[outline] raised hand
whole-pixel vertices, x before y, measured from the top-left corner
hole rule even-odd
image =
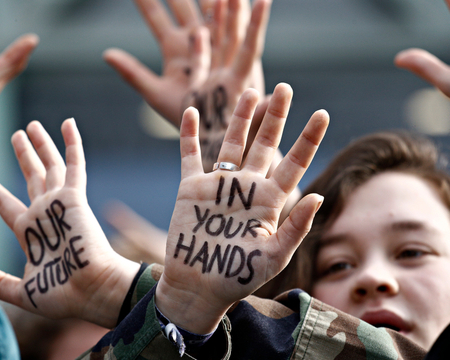
[[[140,12],[159,43],[163,57],[163,72],[161,76],[157,75],[131,55],[119,49],[110,49],[105,52],[104,59],[132,86],[136,89],[151,106],[174,125],[179,128],[182,113],[189,106],[195,106],[200,112],[201,128],[200,136],[202,143],[205,169],[209,171],[217,155],[230,118],[239,97],[247,87],[255,87],[260,93],[264,93],[264,81],[261,63],[265,33],[269,15],[271,0],[255,0],[250,21],[248,13],[249,0],[237,0],[201,1],[202,9],[206,17],[211,13],[213,21],[205,21],[201,19],[200,12],[193,0],[167,1],[179,26],[174,24],[160,0],[135,0]],[[255,129],[259,124],[255,120]]]
[[[323,110],[315,113],[294,145],[269,177],[267,173],[279,143],[293,92],[287,84],[279,84],[275,90],[260,128],[245,160],[241,165],[250,123],[258,100],[256,91],[248,90],[242,96],[232,117],[217,160],[227,167],[240,166],[237,171],[217,170],[205,175],[202,166],[198,134],[198,114],[192,107],[185,111],[181,128],[182,178],[167,241],[165,269],[156,290],[156,304],[164,315],[177,325],[195,333],[207,333],[212,331],[230,306],[236,301],[250,294],[280,272],[288,263],[294,252],[309,231],[315,213],[323,198],[316,194],[307,195],[293,209],[282,225],[278,227],[279,217],[284,204],[308,167],[325,133],[329,121],[328,114]]]
[[[6,85],[25,69],[28,63],[30,55],[37,45],[40,39],[34,34],[29,34],[21,36],[17,39],[6,49],[0,54],[0,93]]]
[[[450,67],[435,56],[427,51],[422,49],[412,48],[400,52],[396,56],[394,61],[397,66],[410,71],[436,87],[444,93],[448,97],[450,97]],[[445,0],[446,4],[450,9],[450,0]]]
[[[52,318],[78,317],[105,327],[115,326],[125,296],[140,265],[126,260],[113,251],[89,206],[86,197],[86,180],[85,163],[81,139],[73,119],[64,121],[61,128],[66,148],[66,166],[55,145],[40,123],[36,121],[29,123],[26,133],[20,130],[13,135],[12,142],[19,163],[26,180],[31,204],[28,208],[19,200],[0,185],[0,216],[13,231],[27,257],[27,261],[22,279],[0,272],[0,299],[30,311]]]

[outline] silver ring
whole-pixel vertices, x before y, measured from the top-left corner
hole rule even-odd
[[[215,162],[213,166],[213,171],[220,170],[234,171],[238,171],[240,170],[239,166],[229,162]]]

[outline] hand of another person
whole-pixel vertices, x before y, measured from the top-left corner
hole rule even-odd
[[[119,233],[110,239],[113,247],[115,251],[124,257],[136,262],[140,262],[164,264],[165,252],[166,246],[167,232],[158,228],[147,220],[142,217],[120,201],[116,201],[107,205],[105,214],[107,222]]]
[[[17,39],[7,48],[0,54],[0,93],[6,85],[24,70],[28,63],[30,55],[37,45],[40,39],[34,34],[26,34]]]
[[[241,168],[235,171],[219,170],[205,174],[202,167],[198,130],[199,124],[198,113],[192,107],[185,111],[181,127],[181,136],[182,178],[168,236],[164,272],[156,288],[156,303],[161,312],[176,325],[195,333],[204,334],[213,331],[229,307],[235,302],[249,295],[280,272],[288,263],[294,252],[310,229],[314,215],[324,198],[316,194],[311,194],[302,199],[293,209],[282,225],[278,227],[279,216],[289,195],[296,187],[310,163],[325,133],[329,120],[328,114],[324,111],[318,111],[313,115],[295,144],[268,178],[267,173],[279,143],[292,98],[292,90],[287,84],[279,84],[274,92],[259,130],[244,162],[242,160],[252,117],[258,100],[257,91],[250,89],[243,94],[233,114],[217,160],[226,165],[235,164]]]
[[[423,49],[412,48],[410,49],[404,50],[397,54],[394,61],[397,66],[408,70],[415,74],[436,87],[448,97],[450,97],[450,67],[435,56]],[[450,7],[450,0],[445,0],[449,9]]]
[[[85,163],[81,138],[73,119],[64,121],[61,128],[66,148],[66,164],[48,134],[39,122],[33,121],[28,125],[26,134],[22,129],[13,135],[12,142],[19,163],[26,180],[31,205],[28,207],[0,185],[0,214],[4,221],[13,231],[27,257],[27,261],[22,279],[0,271],[0,299],[35,313],[51,318],[77,317],[110,328],[116,325],[119,313],[126,294],[139,268],[139,264],[126,260],[113,251],[88,204],[86,196],[86,180]]]
[[[202,145],[205,170],[210,171],[219,150],[228,123],[239,97],[247,87],[255,87],[260,93],[264,93],[264,79],[262,71],[261,58],[263,52],[265,32],[269,16],[271,0],[258,0],[254,2],[250,22],[249,17],[249,0],[201,1],[204,16],[215,21],[201,19],[194,0],[167,1],[179,26],[175,26],[160,0],[135,0],[142,15],[160,45],[163,58],[163,71],[160,77],[131,55],[122,50],[110,49],[105,52],[104,59],[132,86],[136,89],[151,106],[176,127],[180,126],[181,115],[188,106],[195,106],[200,112],[201,128],[200,137]],[[265,102],[259,112],[259,122],[264,112]],[[256,117],[253,125],[255,129],[260,125]]]

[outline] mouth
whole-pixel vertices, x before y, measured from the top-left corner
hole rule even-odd
[[[401,328],[396,326],[392,324],[386,323],[380,323],[376,324],[371,324],[374,326],[378,328],[388,328],[398,332],[402,331],[401,330]]]
[[[378,310],[374,311],[369,311],[364,314],[360,319],[378,328],[385,328],[404,333],[409,331],[411,326],[402,318],[398,315],[388,310]]]

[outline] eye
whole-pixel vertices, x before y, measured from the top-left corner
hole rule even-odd
[[[406,259],[417,258],[421,257],[425,255],[425,252],[421,250],[413,249],[407,249],[403,251],[402,251],[398,257],[400,259]]]
[[[322,274],[322,276],[324,276],[338,273],[339,272],[353,268],[352,267],[352,265],[350,263],[346,262],[339,262],[334,264],[333,264],[326,269]]]

